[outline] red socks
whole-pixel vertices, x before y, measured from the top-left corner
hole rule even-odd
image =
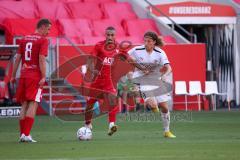
[[[93,106],[96,101],[95,99],[90,99],[89,101],[88,99],[87,106],[85,112],[85,124],[90,124],[92,119],[93,113]],[[108,118],[109,122],[116,122],[116,116],[119,110],[119,106],[117,105],[115,106],[109,106],[109,112],[108,116],[109,114]]]
[[[109,114],[108,119],[109,117],[109,123],[112,122],[116,122],[116,117],[118,110],[119,112],[119,107],[117,106],[113,107],[110,107]]]
[[[90,99],[87,101],[87,105],[85,111],[85,124],[87,124],[87,125],[91,123],[93,114],[93,106],[96,101],[95,99]]]
[[[25,117],[24,119],[19,120],[20,130],[20,134],[25,134],[25,136],[29,136],[31,130],[34,122],[34,118],[29,117]]]
[[[20,136],[24,133],[25,123],[25,117],[24,119],[20,119],[19,122],[20,132]]]

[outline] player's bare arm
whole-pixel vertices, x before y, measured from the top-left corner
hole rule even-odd
[[[170,64],[165,64],[160,70],[161,75],[162,73],[161,79],[164,81],[166,81],[166,78],[168,74],[172,72],[172,68],[171,68]]]
[[[39,64],[41,75],[41,80],[39,81],[39,85],[41,88],[44,84],[46,80],[46,57],[43,55],[39,55]]]
[[[160,69],[160,73],[162,73],[162,77],[163,76],[167,75],[172,72],[172,68],[171,68],[170,64],[166,64]]]
[[[16,57],[16,58],[15,62],[13,66],[13,70],[11,78],[11,80],[9,81],[14,82],[15,81],[16,73],[21,60],[21,54],[17,54]]]
[[[92,57],[89,57],[87,61],[87,71],[85,76],[84,77],[85,81],[90,82],[94,79],[99,72],[99,71],[95,69],[96,67],[96,59]]]
[[[129,56],[125,55],[127,54],[123,54],[120,56],[121,60],[126,61],[130,64],[142,71],[144,73],[149,73],[150,72],[148,67],[147,67],[144,65],[139,63],[135,60]]]

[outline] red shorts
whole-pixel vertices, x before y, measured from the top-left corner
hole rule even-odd
[[[18,103],[19,102],[21,103],[25,101],[33,101],[40,102],[42,98],[42,88],[39,88],[39,83],[40,79],[23,78],[20,78],[17,89],[16,94],[16,98]]]
[[[90,87],[91,87],[91,91],[89,95],[90,99],[88,99],[87,104],[89,106],[93,106],[94,103],[100,99],[102,99],[104,101],[104,105],[101,106],[101,109],[105,110],[110,108],[103,108],[105,107],[109,107],[111,106],[111,102],[113,102],[114,106],[117,104],[116,97],[114,98],[115,97],[109,98],[112,96],[117,96],[117,91],[112,84],[112,81],[107,79],[98,79],[93,83],[92,83]],[[110,101],[113,100],[115,101]]]
[[[103,79],[98,79],[93,83],[91,84],[91,88],[95,88],[99,90],[101,90],[105,93],[109,93],[115,95],[117,94],[117,92],[115,88],[112,84],[112,81],[111,80]]]

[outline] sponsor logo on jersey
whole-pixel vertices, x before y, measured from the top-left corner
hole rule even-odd
[[[114,58],[110,57],[105,57],[103,63],[103,65],[112,65],[113,61],[114,63]]]

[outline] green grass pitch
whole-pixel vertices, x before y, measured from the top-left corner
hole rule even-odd
[[[240,111],[228,112],[216,111],[218,112],[195,112],[189,113],[190,119],[183,119],[174,117],[174,114],[186,114],[183,112],[173,112],[173,121],[171,125],[172,130],[177,137],[176,139],[167,139],[162,136],[162,123],[158,120],[141,120],[131,119],[123,115],[119,115],[119,120],[118,124],[120,127],[118,132],[111,137],[107,136],[107,129],[106,116],[100,117],[94,121],[93,140],[89,141],[78,141],[76,138],[76,130],[81,127],[82,122],[63,122],[53,117],[43,116],[37,116],[32,133],[32,136],[39,142],[34,144],[18,143],[18,123],[17,119],[0,119],[0,159],[50,159],[54,160],[57,159],[66,160],[70,159],[95,160],[240,160]]]

